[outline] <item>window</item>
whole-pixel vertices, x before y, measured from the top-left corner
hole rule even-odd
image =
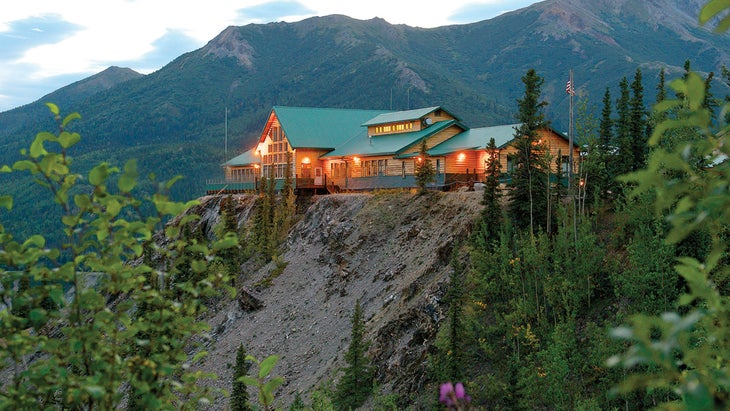
[[[404,161],[402,161],[402,178],[405,179],[406,175],[406,162]]]
[[[561,170],[562,174],[567,175],[565,176],[569,175],[570,171],[570,160],[569,156],[562,156],[561,163]]]
[[[440,159],[436,159],[436,175],[439,175],[440,173]]]

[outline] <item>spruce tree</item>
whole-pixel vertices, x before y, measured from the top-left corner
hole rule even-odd
[[[494,138],[491,138],[486,148],[487,154],[487,162],[485,170],[485,183],[482,201],[483,209],[481,215],[481,219],[479,229],[475,231],[480,237],[477,242],[487,250],[491,250],[495,241],[498,241],[500,231],[503,218],[503,214],[501,205],[500,180],[499,182],[501,166],[499,159],[499,155]]]
[[[247,387],[243,382],[239,381],[239,378],[246,375],[251,365],[250,362],[246,361],[246,353],[242,344],[240,344],[236,355],[236,361],[233,372],[232,391],[230,399],[230,409],[233,411],[252,411],[249,401]]]
[[[724,83],[730,88],[730,70],[724,64],[721,69],[721,78]],[[725,111],[725,116],[724,120],[726,124],[730,124],[730,110]],[[726,95],[724,100],[726,105],[730,105],[730,94]]]
[[[418,163],[415,172],[416,182],[419,189],[419,193],[422,194],[426,192],[427,185],[435,180],[435,170],[428,156],[426,142],[425,138],[421,143],[419,152]]]
[[[657,92],[656,97],[656,103],[663,102],[666,98],[666,81],[665,76],[666,78],[665,67],[660,70],[658,83],[656,87]]]
[[[603,106],[600,124],[599,126],[601,145],[605,152],[610,152],[613,144],[613,121],[611,117],[612,113],[612,105],[609,87],[606,87],[603,100]]]
[[[534,69],[530,69],[522,79],[525,86],[525,93],[523,98],[517,100],[519,111],[517,117],[520,123],[515,133],[514,146],[517,150],[513,157],[514,167],[512,174],[512,189],[510,194],[509,215],[516,227],[523,228],[529,228],[533,234],[536,225],[546,221],[547,211],[545,179],[546,164],[542,153],[546,148],[539,144],[538,130],[548,126],[542,110],[548,104],[544,101],[540,101],[541,89],[544,79],[538,75]]]
[[[306,410],[306,406],[301,396],[301,392],[297,391],[295,395],[295,397],[292,403],[288,409],[288,411],[302,411]]]
[[[447,370],[449,381],[460,381],[464,376],[464,352],[465,348],[464,325],[465,321],[464,316],[465,288],[464,284],[465,280],[465,266],[458,258],[458,253],[454,252],[451,262],[452,271],[450,277],[449,290],[447,294],[447,298],[449,306],[448,310],[449,322],[449,349],[447,355]],[[456,245],[454,248],[459,249]]]
[[[345,359],[347,366],[344,370],[344,374],[337,384],[334,396],[334,404],[338,410],[346,410],[355,409],[362,405],[372,391],[373,374],[366,355],[367,345],[364,339],[364,321],[361,306],[358,299],[351,321],[352,325],[350,346],[345,354]]]
[[[648,137],[646,133],[647,129],[646,111],[643,99],[643,94],[642,73],[637,67],[634,79],[631,85],[632,95],[629,103],[630,109],[630,122],[629,131],[631,143],[632,159],[630,171],[635,171],[644,167],[646,154],[648,149],[647,143]]]
[[[633,152],[633,145],[631,141],[631,121],[630,98],[629,83],[626,77],[623,77],[619,85],[620,89],[620,96],[617,102],[617,108],[618,118],[615,124],[616,139],[618,152],[616,174],[623,174],[632,170],[634,157]]]
[[[226,234],[231,233],[239,234],[237,216],[235,208],[235,203],[231,195],[229,195],[221,199],[220,208],[220,217],[221,221],[219,227],[217,227],[217,235],[219,239],[224,238]],[[235,279],[240,268],[241,260],[240,253],[240,249],[236,248],[230,248],[219,251],[217,255],[223,262],[235,286]]]

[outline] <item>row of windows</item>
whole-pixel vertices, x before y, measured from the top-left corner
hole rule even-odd
[[[279,163],[286,164],[288,159],[287,158],[287,152],[283,152],[281,153],[271,154],[267,154],[263,156],[263,163],[266,164],[270,164]]]
[[[374,129],[377,134],[395,132],[399,132],[411,130],[413,129],[413,125],[412,121],[407,123],[401,123],[389,125],[377,126]]]
[[[273,165],[265,165],[263,168],[263,176],[271,177],[273,172],[273,177],[278,179],[285,178],[286,174],[286,164],[275,164]]]
[[[330,171],[333,178],[337,178],[346,177],[347,167],[346,163],[331,163],[330,166],[331,170]]]
[[[268,152],[270,153],[283,152],[290,151],[289,143],[285,142],[280,142],[278,143],[273,143],[268,145]]]
[[[256,170],[248,168],[235,168],[231,170],[230,180],[234,181],[253,181],[257,175]]]
[[[382,176],[387,175],[388,159],[382,159],[380,160],[374,160],[362,161],[361,172],[361,176]]]

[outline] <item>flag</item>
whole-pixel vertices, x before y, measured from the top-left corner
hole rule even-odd
[[[565,90],[568,95],[574,96],[575,94],[574,88],[571,80],[568,80],[566,84],[566,88]]]

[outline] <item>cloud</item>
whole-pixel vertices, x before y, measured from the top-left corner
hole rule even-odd
[[[44,44],[57,42],[69,37],[81,30],[80,26],[66,21],[58,14],[29,17],[24,19],[11,22],[6,25],[6,30],[0,32],[0,60],[7,60],[16,59],[22,56],[25,50],[37,46]]]
[[[535,2],[535,0],[493,0],[486,3],[472,3],[466,4],[458,8],[454,13],[449,16],[449,20],[459,23],[467,23],[489,19],[504,13],[525,7]]]
[[[283,17],[292,16],[305,16],[315,14],[315,11],[309,8],[303,4],[295,1],[275,1],[256,5],[251,7],[248,7],[237,10],[237,14],[240,20],[253,20],[261,22],[268,22],[281,20]]]
[[[124,62],[119,62],[119,65],[133,67],[138,71],[144,73],[148,73],[157,69],[169,63],[176,58],[199,47],[200,47],[199,41],[187,35],[181,30],[169,30],[166,34],[159,38],[152,43],[152,50],[141,57],[141,58]]]

